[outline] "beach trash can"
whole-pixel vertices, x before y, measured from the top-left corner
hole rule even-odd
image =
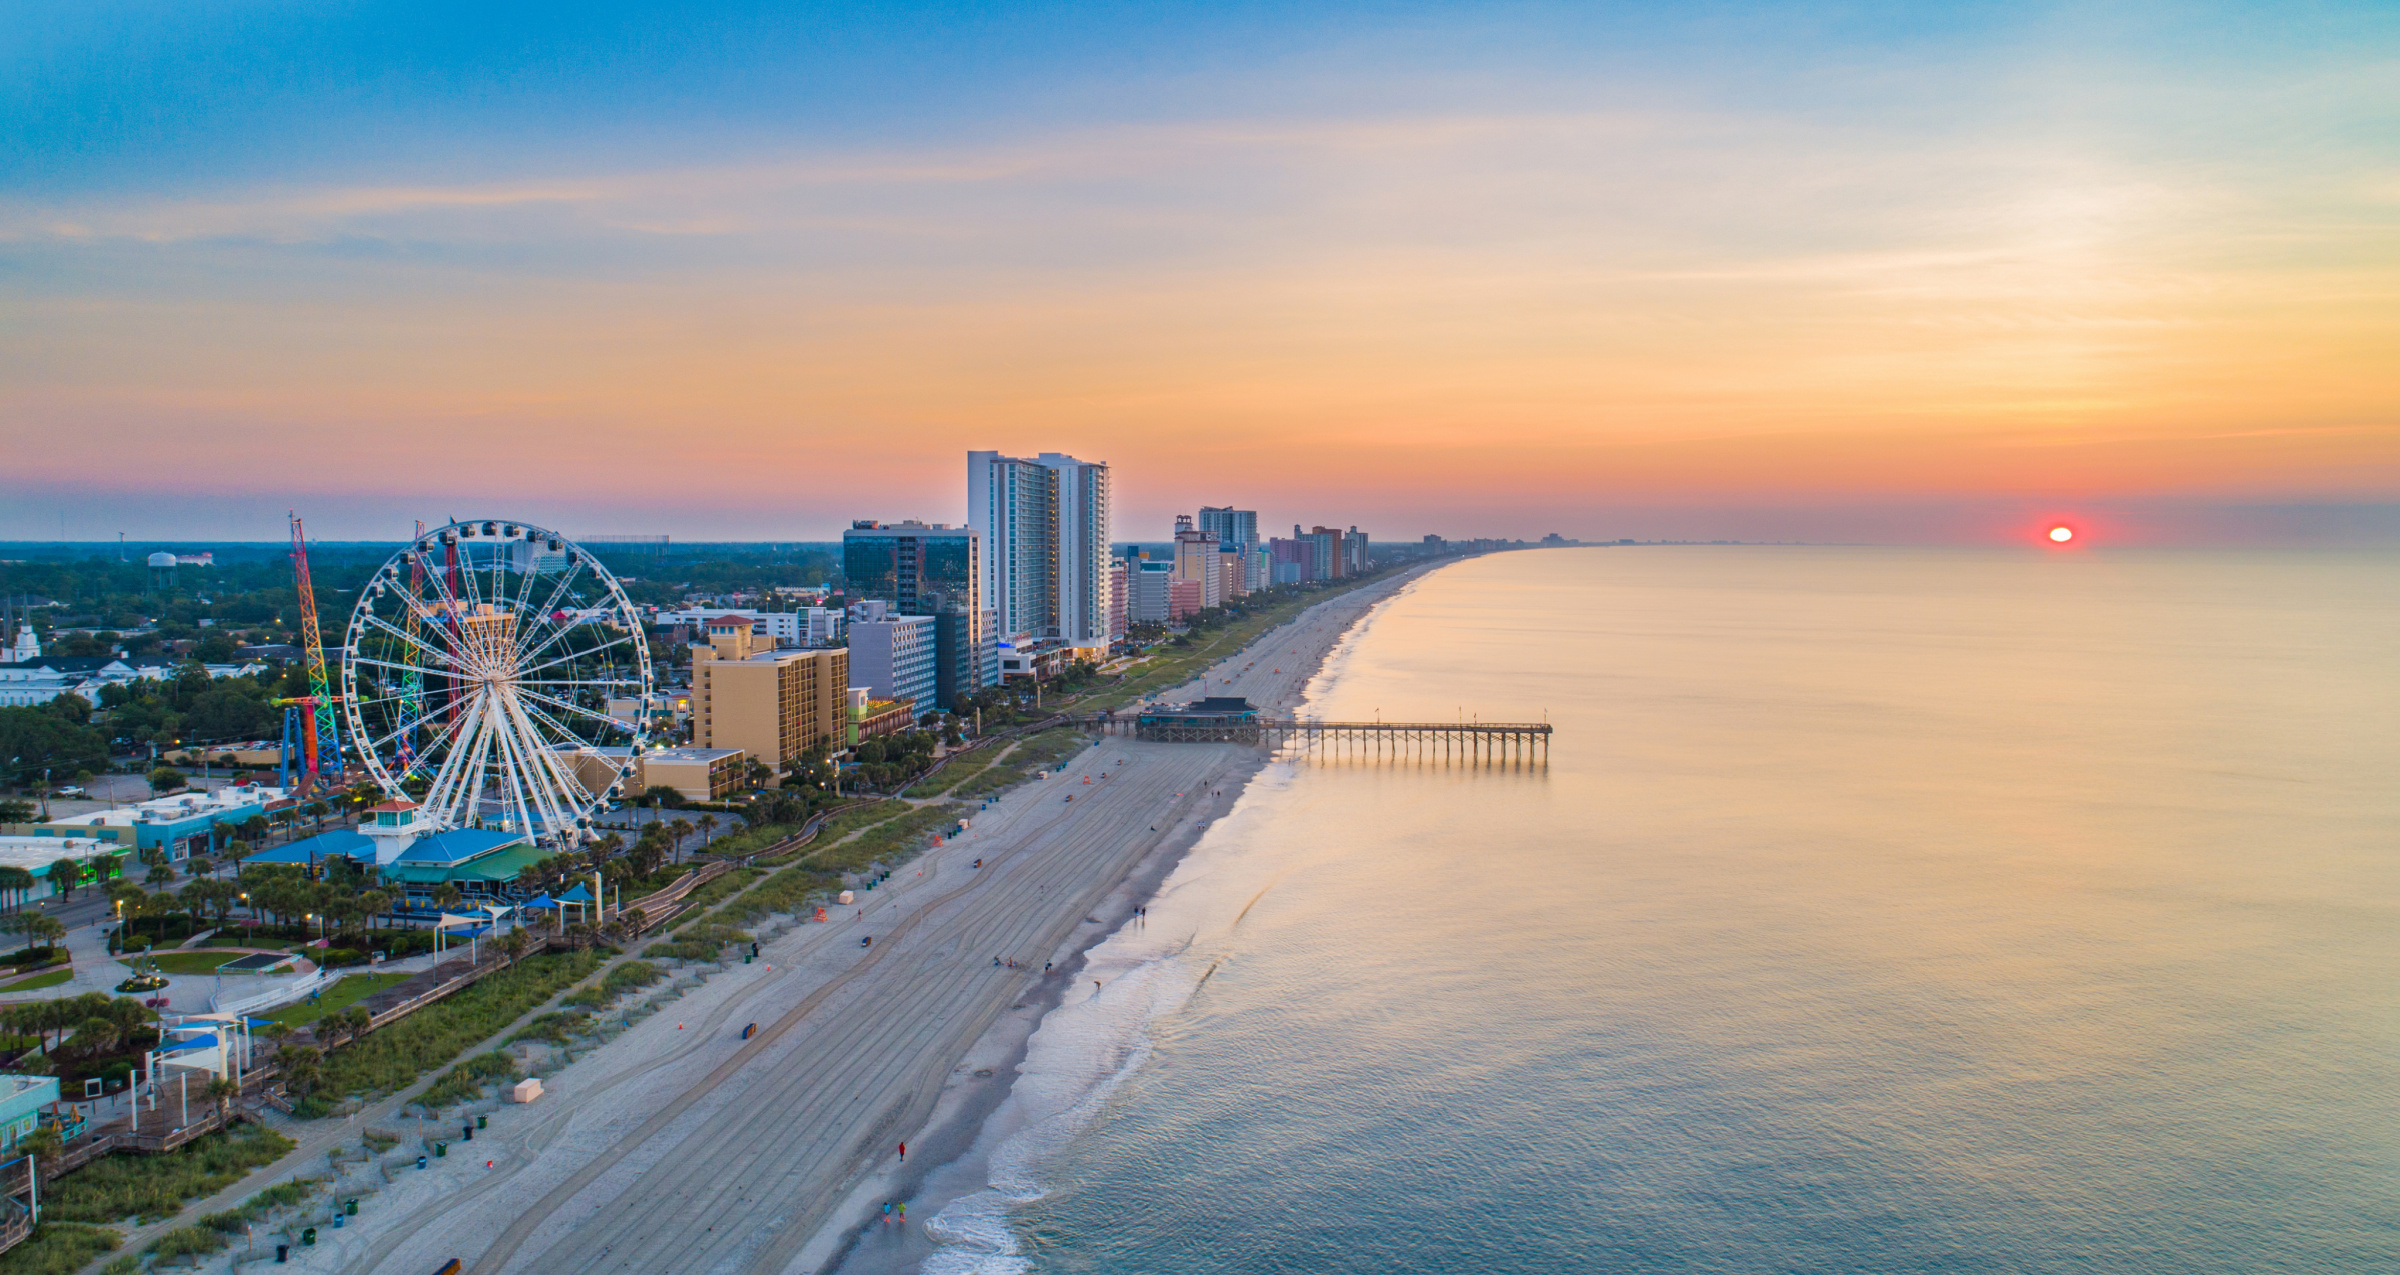
[[[447,1142],[436,1142],[435,1147],[434,1154],[436,1158],[445,1158],[447,1150]]]
[[[277,1244],[275,1248],[275,1256],[274,1261],[279,1264],[286,1263],[288,1259],[288,1244]]]
[[[417,1158],[416,1167],[421,1170],[427,1168],[428,1164],[428,1157],[421,1153]]]
[[[476,1128],[481,1129],[488,1128],[488,1115],[479,1114],[476,1118]]]
[[[300,1243],[304,1246],[313,1246],[316,1242],[317,1230],[312,1226],[303,1230]]]
[[[358,1211],[358,1198],[352,1197],[345,1202],[345,1207],[344,1211],[346,1215],[355,1216]]]

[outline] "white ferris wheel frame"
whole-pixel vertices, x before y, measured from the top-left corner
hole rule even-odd
[[[388,793],[405,796],[404,779],[427,774],[431,785],[417,801],[419,827],[435,830],[483,826],[486,807],[497,800],[499,823],[541,844],[565,848],[591,838],[590,816],[601,803],[622,791],[633,761],[645,748],[655,680],[641,615],[616,578],[590,553],[555,531],[513,519],[468,519],[426,531],[390,559],[361,587],[345,637],[341,668],[341,702],[352,744],[375,781]],[[619,635],[588,651],[560,654],[552,649],[589,620],[551,621],[570,585],[587,571],[606,597],[605,607]],[[361,665],[446,680],[443,696],[465,696],[464,708],[433,709],[420,681],[414,720],[369,721],[367,707],[397,704],[399,720],[411,712],[404,691],[363,700],[358,676]],[[599,792],[584,787],[563,747],[591,747],[598,729],[579,719],[592,719],[628,736],[629,759]],[[511,545],[532,540],[525,570],[515,568],[515,550],[498,552],[489,565],[458,565],[459,589],[449,586],[446,550],[470,541]],[[629,644],[636,679],[579,676],[576,661]],[[628,723],[575,702],[578,689],[602,688],[644,706]],[[375,613],[376,602],[395,594],[419,623],[414,635]],[[404,767],[384,752],[410,731],[432,738]],[[361,653],[371,631],[385,647],[396,641],[415,663],[400,664]],[[541,570],[536,553],[565,554],[566,567],[552,575]],[[546,579],[554,581],[537,608],[533,599]],[[411,567],[425,584],[413,593]],[[483,620],[478,637],[464,629]]]

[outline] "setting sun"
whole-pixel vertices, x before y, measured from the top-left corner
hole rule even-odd
[[[2070,528],[2063,526],[2055,526],[2048,533],[2048,537],[2051,541],[2062,544],[2073,539],[2074,533]]]

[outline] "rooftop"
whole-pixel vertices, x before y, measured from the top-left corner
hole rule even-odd
[[[112,842],[90,838],[38,836],[0,836],[0,866],[18,867],[39,874],[60,858],[85,859],[100,853],[123,853],[123,848]]]
[[[191,792],[179,793],[120,808],[53,819],[51,823],[63,826],[131,826],[138,822],[162,823],[225,814],[247,807],[260,807],[285,798],[285,790],[265,785],[228,785],[211,792]]]
[[[687,764],[701,764],[738,755],[744,750],[738,749],[688,747],[655,750],[642,756],[646,763]]]

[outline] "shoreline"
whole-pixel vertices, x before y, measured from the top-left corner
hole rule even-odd
[[[1002,1110],[1037,1030],[1059,1008],[1089,1001],[1088,955],[1151,898],[1272,759],[1253,746],[1165,744],[1107,738],[984,803],[970,831],[916,857],[845,917],[778,919],[760,929],[761,961],[679,971],[597,1045],[545,1064],[546,1095],[530,1107],[478,1101],[467,1114],[489,1114],[470,1158],[453,1156],[416,1171],[405,1149],[336,1171],[343,1191],[376,1201],[346,1228],[323,1232],[303,1265],[359,1272],[428,1269],[455,1255],[480,1275],[697,1268],[770,1272],[827,1270],[853,1256],[857,1236],[875,1234],[876,1200],[908,1198],[930,1220],[940,1192]],[[1422,567],[1319,602],[1218,658],[1184,687],[1233,685],[1265,706],[1301,702],[1360,620],[1425,572]],[[994,967],[995,952],[1015,959],[1009,972]]]
[[[990,1188],[991,1154],[1017,1130],[999,1131],[995,1124],[1023,1076],[1035,1037],[1084,981],[1093,952],[1122,933],[1185,863],[1208,830],[1231,812],[1278,757],[1267,750],[1243,749],[1253,755],[1223,780],[1186,820],[1184,833],[1162,842],[1133,867],[1103,901],[1098,930],[1072,940],[1059,959],[1059,967],[973,1043],[952,1074],[967,1078],[947,1093],[917,1134],[928,1153],[926,1169],[859,1183],[833,1212],[864,1217],[844,1225],[830,1217],[787,1270],[825,1275],[904,1275],[950,1246],[929,1233],[930,1224],[957,1200]],[[1288,706],[1295,709],[1309,700],[1309,689],[1350,639],[1386,603],[1432,568],[1408,571],[1383,583],[1319,605],[1359,607],[1307,664]],[[1315,607],[1266,632],[1195,679],[1157,694],[1170,697],[1196,687],[1204,693],[1215,671],[1245,658],[1290,624],[1303,623]],[[903,1229],[879,1224],[876,1200],[899,1198],[918,1208],[917,1220]]]

